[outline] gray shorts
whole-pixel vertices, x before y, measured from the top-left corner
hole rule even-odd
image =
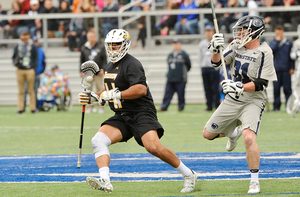
[[[230,136],[233,132],[236,127],[242,125],[242,129],[250,128],[252,130],[257,134],[259,134],[259,128],[261,123],[261,119],[264,111],[265,106],[264,102],[258,99],[254,99],[251,103],[242,102],[234,100],[227,96],[214,113],[208,121],[205,126],[206,130],[212,133],[221,133],[226,136]]]

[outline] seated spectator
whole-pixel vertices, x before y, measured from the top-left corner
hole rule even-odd
[[[160,35],[164,36],[169,34],[169,30],[175,26],[177,19],[177,15],[163,15],[160,20],[159,23],[156,24],[156,28],[159,33],[160,31]],[[178,5],[176,0],[168,0],[167,5],[166,11],[167,10],[174,10],[179,8],[179,5]]]
[[[105,2],[103,1],[105,0],[93,0],[96,1],[96,5],[95,3],[96,9],[99,13],[100,12],[103,10]]]
[[[47,19],[47,28],[48,32],[47,33],[49,38],[51,38],[55,37],[55,32],[59,30],[58,29],[59,24],[58,19]],[[52,0],[45,0],[44,5],[44,9],[42,9],[41,13],[44,14],[49,14],[58,13],[58,9],[53,6]]]
[[[26,30],[26,24],[24,20],[14,19],[13,20],[9,20],[9,24],[5,26],[5,31],[9,33],[7,34],[13,38],[19,38],[19,35],[20,37],[22,31]],[[17,0],[16,0],[12,2],[12,9],[7,13],[10,14],[17,15],[21,14],[25,14],[25,11],[22,10],[22,4]]]
[[[69,27],[70,19],[68,18],[62,18],[64,19],[59,19],[59,25],[58,32],[61,34],[57,36],[64,37],[68,36],[67,33],[69,31]],[[58,13],[71,13],[71,9],[70,9],[68,1],[67,1],[64,0],[60,2],[58,10]]]
[[[198,27],[198,15],[196,14],[180,14],[178,15],[177,16],[177,21],[175,25],[175,28],[176,34],[183,34],[181,33],[188,34],[196,34],[195,28],[196,30]],[[195,3],[194,0],[185,0],[184,3],[181,4],[179,8],[179,10],[183,10],[198,9],[198,8]]]
[[[282,14],[283,24],[291,24],[291,27],[287,29],[291,31],[295,31],[297,30],[297,26],[299,23],[297,22],[299,18],[300,19],[299,15],[299,11],[284,11],[280,14]],[[294,6],[298,4],[298,1],[297,4],[295,0],[283,0],[283,5],[288,8],[289,7]],[[300,20],[299,21],[300,23]]]
[[[79,51],[79,44],[80,38],[82,34],[83,31],[85,31],[85,18],[81,17],[75,17],[77,18],[72,18],[69,25],[70,34],[68,37],[68,44],[70,51]],[[83,13],[83,9],[81,7],[77,6],[76,13],[77,14]]]
[[[18,0],[19,2],[22,6],[21,5],[22,9],[21,11],[24,13],[27,13],[30,9],[30,0]]]
[[[8,34],[5,34],[4,32],[5,26],[9,24],[7,20],[2,20],[1,17],[0,18],[0,41],[3,40],[1,39],[6,39],[8,38]],[[0,3],[0,16],[3,15],[6,15],[7,13],[7,11],[3,10],[2,11],[2,7]],[[1,41],[0,43],[1,47],[7,47],[7,45],[6,44],[2,44]]]
[[[244,0],[244,7],[247,7],[249,10],[250,11],[243,14],[245,17],[245,15],[258,16],[258,12],[256,10],[258,6],[255,0]]]
[[[38,30],[40,34],[42,30],[42,25],[41,20],[37,18],[38,19],[31,19],[25,20],[25,22],[28,28],[27,31],[29,31],[31,35],[32,39],[37,33]],[[41,14],[41,10],[39,5],[39,1],[37,0],[30,0],[30,8],[27,14],[30,16],[37,16],[40,12]]]
[[[117,29],[118,27],[118,17],[106,17],[102,18],[103,36],[105,38],[108,32],[112,30],[113,29]],[[113,0],[105,0],[105,4],[103,9],[102,12],[115,12],[119,10],[119,5],[117,1]]]
[[[273,32],[275,30],[275,26],[277,26],[279,24],[283,24],[283,21],[281,12],[263,12],[259,14],[264,18],[264,20],[265,24],[269,24],[271,27]],[[278,6],[282,6],[282,2],[273,0],[262,0],[261,3],[261,7],[267,7]]]
[[[130,0],[118,0],[119,6],[119,8],[121,8],[130,3],[132,1]],[[103,0],[98,0],[101,1]]]
[[[80,42],[82,43],[81,46],[87,41],[87,39],[86,35],[87,31],[92,31],[96,32],[95,31],[94,17],[90,17],[92,18],[85,18],[85,34],[82,38]],[[97,18],[98,26],[98,40],[101,40],[102,36],[103,29],[102,24],[102,20],[99,16],[99,18]],[[93,4],[91,4],[89,11],[90,13],[94,13],[98,12],[97,7],[97,5]]]
[[[201,32],[201,23],[205,24],[203,25],[205,26],[209,25],[213,25],[212,20],[213,22],[213,18],[212,14],[204,14],[204,19],[202,22],[200,17],[199,15],[198,22],[199,20],[198,25],[198,31],[200,35]],[[211,8],[211,4],[210,1],[204,0],[200,0],[200,2],[198,6],[199,9],[204,8]]]
[[[226,28],[226,33],[231,33],[231,30],[230,25],[235,22],[241,17],[242,17],[242,13],[238,12],[234,13],[225,13],[219,24],[219,28],[222,28],[220,27],[225,26]],[[234,8],[241,7],[241,6],[238,1],[239,0],[228,0],[227,8]]]
[[[74,0],[72,6],[72,11],[73,13],[77,13],[77,8],[80,7],[81,7],[82,11],[85,12],[89,9],[90,5],[90,4],[89,0]]]

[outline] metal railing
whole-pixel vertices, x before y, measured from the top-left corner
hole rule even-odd
[[[98,20],[99,18],[110,17],[118,17],[119,19],[120,28],[124,27],[123,18],[125,17],[146,16],[147,39],[146,44],[147,49],[151,49],[151,41],[153,38],[151,34],[151,28],[150,17],[153,16],[171,15],[186,14],[199,14],[201,23],[200,28],[204,29],[203,19],[205,14],[211,14],[211,9],[207,8],[200,9],[186,10],[152,10],[147,12],[139,11],[117,12],[106,12],[88,13],[76,14],[70,13],[42,14],[37,15],[39,16],[17,15],[0,15],[0,20],[5,20],[20,19],[18,20],[33,19],[40,18],[43,22],[43,32],[47,32],[47,19],[61,19],[81,17],[86,18],[94,18],[94,26],[96,31],[97,37],[99,33]],[[300,11],[300,6],[293,6],[289,7],[281,6],[275,6],[273,7],[259,7],[255,10],[258,12],[277,12],[296,11]],[[230,13],[241,12],[248,12],[251,10],[247,8],[222,8],[215,10],[216,14]],[[179,38],[186,39],[200,39],[204,38],[204,34],[195,34],[193,35],[178,35]],[[43,33],[43,37],[42,41],[44,50],[47,50],[49,42],[49,39],[47,33]],[[285,32],[286,36],[298,36],[296,32]],[[163,36],[165,37],[154,36],[155,39],[161,38],[162,39],[172,39],[172,36]],[[267,37],[270,36],[274,36],[274,32],[266,32],[263,36]],[[13,43],[13,40],[5,40],[1,39],[0,43]]]

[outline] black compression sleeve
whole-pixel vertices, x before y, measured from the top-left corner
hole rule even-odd
[[[255,85],[255,91],[261,91],[265,89],[268,85],[268,80],[263,79],[259,78],[257,79],[254,81],[253,81]]]

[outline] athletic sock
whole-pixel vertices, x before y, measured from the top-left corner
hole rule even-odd
[[[175,168],[176,170],[180,172],[183,176],[189,176],[193,175],[192,170],[187,167],[180,161],[180,163],[179,167]]]
[[[255,182],[259,183],[259,169],[253,169],[249,171],[251,172],[251,182]]]
[[[109,172],[109,167],[103,167],[99,169],[100,177],[101,178],[103,178],[109,181],[110,181]]]
[[[237,136],[238,135],[238,131],[237,126],[234,131],[229,138],[233,138]]]

